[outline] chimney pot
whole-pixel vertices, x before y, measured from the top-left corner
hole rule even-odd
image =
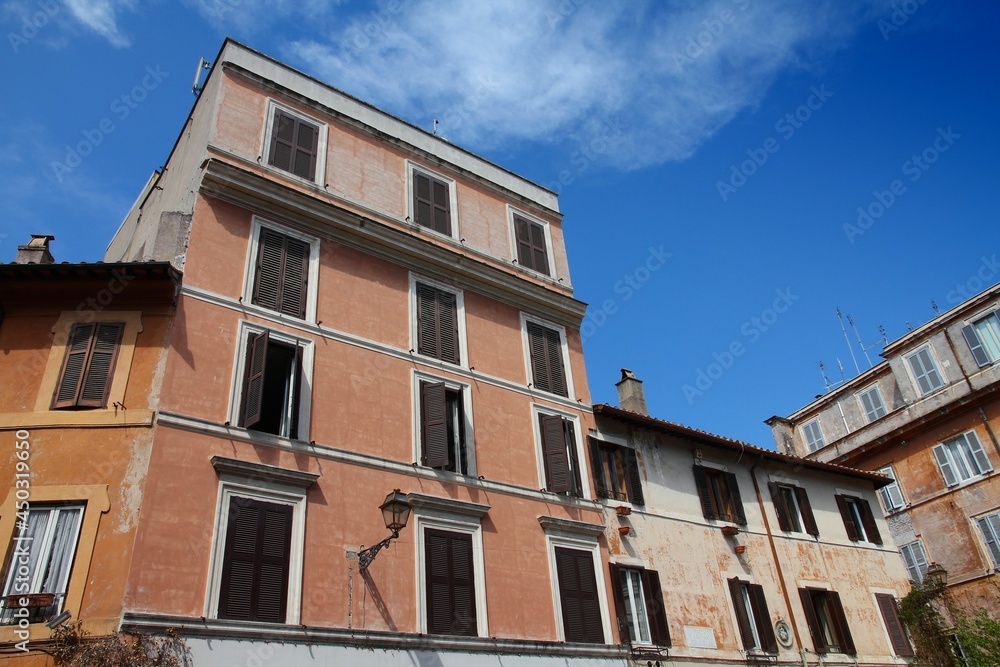
[[[620,409],[648,416],[648,409],[646,403],[642,381],[636,378],[634,374],[631,370],[622,368],[622,379],[616,385],[618,392]]]
[[[49,243],[56,238],[52,235],[44,235],[32,234],[32,237],[28,244],[18,246],[18,252],[14,262],[16,264],[53,264],[55,261],[49,249]]]

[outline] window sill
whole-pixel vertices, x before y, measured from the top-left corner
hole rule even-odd
[[[126,410],[104,409],[80,409],[78,410],[54,410],[42,412],[0,413],[0,428],[8,428],[25,429],[68,426],[81,427],[128,426],[152,426],[155,411],[144,409]]]

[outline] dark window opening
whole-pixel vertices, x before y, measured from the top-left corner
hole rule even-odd
[[[729,579],[729,587],[733,603],[737,616],[738,625],[744,649],[748,651],[756,650],[771,653],[778,653],[778,648],[766,602],[762,585],[741,581],[737,578]]]
[[[247,344],[240,425],[248,429],[294,439],[298,438],[298,427],[301,386],[302,347],[272,340],[268,331],[258,334],[250,334]]]
[[[816,653],[824,653],[837,652],[854,655],[856,652],[839,594],[833,591],[807,588],[799,590],[808,625]]]
[[[650,570],[622,567],[612,564],[610,568],[613,594],[615,599],[616,615],[621,639],[630,644],[642,644],[664,646],[671,646],[658,573]]]
[[[811,507],[806,490],[801,487],[785,484],[769,482],[768,486],[778,519],[779,529],[790,532],[804,532],[818,537],[818,528]]]
[[[421,382],[421,463],[426,466],[446,471],[459,473],[465,475],[469,474],[469,459],[466,443],[466,419],[462,394],[461,390],[449,388],[442,383]]]
[[[869,504],[866,500],[849,496],[837,495],[836,500],[845,525],[846,532],[851,541],[865,541],[876,544],[882,544],[882,540]]]

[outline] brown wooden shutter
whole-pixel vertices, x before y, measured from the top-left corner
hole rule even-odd
[[[904,627],[899,618],[896,600],[892,595],[876,593],[875,596],[889,635],[893,650],[897,656],[910,657],[915,654],[908,638]]]
[[[279,110],[275,110],[270,149],[268,157],[268,164],[283,170],[291,172],[292,168],[292,159],[295,135],[295,119],[289,115]]]
[[[859,528],[856,524],[855,520],[850,510],[847,497],[839,494],[835,496],[845,527],[849,539],[853,541],[859,541],[860,537]]]
[[[641,570],[643,589],[648,620],[651,633],[651,639],[654,644],[661,646],[671,646],[669,631],[667,623],[659,577],[657,572],[649,570]]]
[[[446,388],[444,383],[431,383],[421,382],[421,403],[422,451],[423,465],[434,468],[447,466],[449,462],[450,446],[448,439],[447,409]]]
[[[733,578],[728,580],[730,592],[737,618],[739,631],[742,639],[744,649],[749,650],[755,647],[755,643],[749,615],[746,608],[746,603],[743,597],[743,588],[745,584],[737,578]]]
[[[714,505],[706,476],[704,467],[697,464],[693,466],[693,471],[699,498],[703,511],[705,519],[718,519],[719,517]]]
[[[281,623],[285,622],[288,580],[290,565],[291,527],[292,510],[291,506],[233,497],[230,504],[218,613],[220,618]]]
[[[771,622],[763,587],[756,584],[748,584],[748,592],[753,606],[757,629],[761,644],[761,648],[765,651],[773,653],[778,653],[778,647],[777,642]]]
[[[263,396],[267,351],[270,333],[266,330],[259,334],[249,334],[247,342],[247,352],[245,360],[244,379],[241,410],[242,417],[239,425],[248,429],[260,422],[262,416]]]
[[[59,382],[54,396],[52,408],[61,408],[75,406],[89,357],[95,324],[74,324],[70,332],[66,356],[64,360]]]
[[[566,642],[601,643],[605,641],[592,555],[585,551],[556,547],[555,552],[565,638]]]
[[[471,535],[428,529],[424,529],[426,578],[427,626],[428,634],[478,636],[475,597],[475,582],[473,564]]]
[[[868,542],[881,545],[883,542],[868,501],[863,499],[857,499],[855,502],[860,512],[866,536]]]
[[[779,528],[784,531],[792,531],[792,525],[789,518],[791,510],[786,505],[783,493],[777,484],[773,482],[768,482],[768,487],[778,520]]]
[[[432,179],[432,186],[433,216],[433,229],[444,235],[451,236],[450,206],[449,185],[437,179]]]
[[[829,648],[825,642],[824,636],[817,617],[811,591],[810,589],[799,589],[800,598],[806,618],[815,653],[826,653]]]
[[[319,129],[313,125],[296,119],[295,130],[294,162],[291,171],[298,176],[311,181],[315,180],[315,174],[318,150]]]
[[[551,492],[560,493],[571,491],[570,473],[563,424],[563,418],[556,416],[540,415],[539,418],[546,472],[546,489]]]
[[[631,635],[631,630],[628,621],[625,602],[623,592],[623,573],[621,568],[614,564],[609,564],[611,586],[615,607],[616,620],[620,639],[623,644],[630,644],[634,641]]]
[[[310,252],[310,244],[304,241],[285,236],[285,250],[283,260],[279,311],[285,314],[304,319],[306,315],[306,311],[308,288],[308,272]]]
[[[536,388],[563,396],[568,395],[562,355],[561,337],[558,331],[528,321],[527,327],[532,370],[532,382]]]
[[[458,323],[457,316],[457,298],[455,294],[441,290],[435,290],[437,298],[439,321],[438,331],[440,338],[440,360],[456,364],[460,364]]]
[[[819,535],[818,527],[816,522],[806,490],[801,487],[795,487],[795,491],[800,510],[805,532],[811,535],[815,536]]]
[[[734,473],[726,472],[724,473],[730,497],[731,506],[733,521],[738,524],[742,525],[746,525],[747,521],[737,479]]]
[[[528,220],[520,216],[514,215],[515,237],[517,247],[517,258],[519,264],[547,276],[549,275],[549,270],[545,237],[543,226]]]
[[[596,496],[599,498],[609,498],[610,494],[606,479],[600,442],[594,438],[589,437],[588,440],[591,462],[592,475],[594,480]]]
[[[827,591],[826,594],[829,608],[833,617],[833,622],[837,631],[838,638],[841,643],[840,648],[841,652],[846,654],[853,655],[857,653],[849,627],[847,623],[846,617],[839,594],[834,591]]]
[[[417,350],[419,354],[438,358],[440,354],[438,325],[437,300],[434,288],[418,283],[416,287],[417,309]]]
[[[629,502],[636,505],[645,505],[641,481],[641,476],[638,463],[636,450],[630,448],[622,447],[620,450],[625,468],[625,475],[628,486],[628,490]]]
[[[516,244],[517,244],[517,260],[519,264],[528,268],[533,268],[532,261],[532,251],[530,225],[529,221],[519,216],[514,216]]]
[[[267,228],[262,228],[259,235],[256,271],[256,277],[252,302],[257,305],[273,310],[278,310],[280,305],[282,278],[283,280],[284,235]]]
[[[451,218],[449,184],[414,170],[413,175],[414,212],[416,224],[433,230],[445,235],[451,236]]]
[[[98,323],[96,327],[89,362],[85,373],[78,405],[89,407],[105,407],[110,388],[113,371],[122,336],[124,325],[119,323]]]
[[[308,290],[308,269],[311,249],[309,243],[263,227],[259,235],[256,272],[252,302],[257,305],[302,319],[306,317],[306,310]]]
[[[270,149],[268,156],[268,164],[308,180],[314,180],[318,153],[319,128],[280,110],[275,110]]]

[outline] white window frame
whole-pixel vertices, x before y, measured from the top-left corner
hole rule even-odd
[[[899,550],[910,579],[918,584],[923,582],[925,576],[930,562],[927,556],[921,540],[918,538],[900,546]],[[921,563],[914,557],[915,549],[919,549],[919,553],[924,562]],[[916,572],[918,578],[914,579],[914,571]]]
[[[993,469],[989,456],[974,430],[969,430],[932,447],[932,451],[946,486],[950,488],[960,486],[965,483],[991,473]],[[955,479],[955,483],[948,483],[948,479],[938,457],[938,452],[943,453],[950,470]],[[988,467],[983,470],[974,454],[972,440],[982,453]],[[960,474],[963,470],[970,473],[969,475]]]
[[[563,326],[521,311],[520,316],[522,343],[527,383],[530,387],[530,391],[539,396],[552,397],[557,399],[575,400],[575,391],[571,366],[566,328]],[[557,331],[560,337],[560,348],[567,389],[567,397],[562,397],[550,392],[535,389],[531,361],[530,341],[527,327],[528,321]]]
[[[984,367],[997,363],[1000,359],[1000,354],[994,354],[990,342],[994,346],[1000,347],[1000,314],[995,307],[991,310],[980,313],[972,317],[967,320],[967,325],[972,327],[975,335],[984,353],[989,361]],[[983,337],[976,328],[978,325],[985,322],[992,318],[994,325],[990,327],[993,341],[984,341]]]
[[[905,356],[905,364],[920,397],[927,396],[946,386],[947,382],[940,368],[940,365],[935,357],[934,351],[932,346],[927,344]],[[941,383],[924,392],[920,385],[920,378],[928,377],[933,373]],[[930,364],[930,368],[923,368],[923,364],[919,356],[922,352],[926,352]],[[919,376],[913,367],[913,359],[917,359],[923,369]]]
[[[606,595],[605,579],[601,569],[601,559],[600,548],[596,537],[591,539],[572,533],[559,531],[555,529],[546,529],[546,538],[551,580],[551,588],[555,618],[557,641],[566,642],[565,638],[558,573],[556,562],[555,547],[561,547],[590,552],[595,570],[595,579],[598,591],[599,604],[601,612],[605,644],[610,644],[614,640],[611,630],[608,601]]]
[[[426,636],[428,624],[426,609],[427,604],[426,585],[426,547],[424,533],[426,528],[471,535],[472,539],[473,564],[475,584],[477,636],[487,639],[490,635],[487,612],[483,536],[481,517],[427,507],[413,507],[416,533],[416,568],[418,632]]]
[[[406,207],[409,223],[412,227],[419,228],[421,232],[429,233],[437,237],[460,241],[461,237],[459,227],[457,184],[456,180],[408,159],[406,165],[407,200]],[[429,177],[446,183],[449,189],[450,235],[445,235],[431,228],[419,225],[416,220],[416,212],[414,208],[414,172],[419,172]]]
[[[453,368],[454,364],[418,353],[418,326],[417,283],[422,284],[456,295],[456,302],[459,354],[459,368],[469,368],[467,338],[466,315],[464,300],[464,290],[411,272],[409,276],[409,293],[410,349],[412,354],[428,364],[439,365],[443,368]]]
[[[987,554],[988,562],[991,562],[995,571],[1000,569],[1000,512],[995,511],[976,517],[973,519],[982,537]],[[986,524],[985,529],[981,521]]]
[[[642,645],[653,645],[651,634],[650,615],[645,603],[645,592],[643,588],[641,570],[625,566],[620,566],[618,571],[619,575],[624,575],[629,580],[626,590],[622,590],[623,604],[629,605],[632,619],[632,625],[631,630],[638,638],[632,643]],[[641,637],[641,629],[638,625],[638,611],[641,606],[646,625],[646,638]],[[633,576],[638,583],[639,597],[637,600],[632,587]],[[617,582],[612,582],[613,586],[622,586],[621,576]]]
[[[205,617],[214,619],[218,618],[219,597],[221,592],[222,571],[224,566],[230,502],[233,497],[247,498],[264,502],[290,506],[292,510],[292,519],[289,561],[289,571],[285,625],[299,625],[301,616],[302,584],[307,488],[233,473],[219,473],[220,479],[211,558],[206,596]]]
[[[807,448],[810,453],[817,451],[827,445],[819,417],[816,417],[802,424],[802,432]],[[815,429],[819,436],[818,440],[813,439],[811,435],[811,429]]]
[[[261,159],[259,164],[270,172],[277,173],[300,182],[325,187],[326,166],[328,138],[328,123],[278,102],[272,98],[268,98],[265,125],[260,152]],[[288,171],[269,165],[269,154],[274,128],[274,117],[277,110],[317,127],[318,132],[315,180],[310,180]]]
[[[511,261],[517,266],[543,279],[557,280],[554,254],[549,222],[507,204],[507,215],[509,231],[509,239],[511,246]],[[543,274],[530,267],[522,265],[518,260],[518,250],[516,232],[515,215],[523,218],[542,227],[546,245],[546,255],[548,275]]]
[[[883,508],[885,514],[891,514],[905,507],[906,502],[892,466],[887,466],[878,470],[877,472],[893,479],[892,483],[879,489],[878,492]],[[899,499],[898,503],[893,502],[892,490],[894,489]]]
[[[888,414],[888,410],[881,394],[880,387],[876,384],[872,384],[856,393],[856,397],[866,418],[867,423],[872,423]],[[874,411],[877,415],[873,417],[868,411],[863,400],[865,396],[870,396],[873,394],[877,398],[878,406]],[[882,414],[877,414],[880,409]]]
[[[589,478],[586,474],[588,458],[584,445],[584,437],[580,430],[580,422],[579,415],[537,404],[532,404],[531,411],[533,430],[535,441],[536,462],[538,477],[538,488],[546,487],[545,457],[539,421],[539,416],[557,416],[572,422],[574,427],[574,435],[576,442],[577,465],[580,466],[581,494],[578,498],[588,500],[598,500],[591,495]],[[559,496],[566,498],[576,498],[572,496]]]
[[[256,335],[268,331],[269,337],[275,341],[302,348],[301,375],[297,437],[297,441],[310,441],[310,434],[313,366],[315,347],[312,340],[247,321],[241,321],[239,325],[235,359],[233,365],[234,371],[228,411],[228,421],[232,428],[244,428],[237,426],[240,418],[243,381],[245,371],[248,339],[250,335]],[[287,439],[274,434],[260,433],[258,435]]]
[[[467,475],[454,472],[436,470],[432,468],[421,468],[439,474],[458,478],[477,477],[476,453],[472,401],[473,392],[470,384],[434,375],[413,369],[412,375],[413,397],[412,407],[413,445],[413,460],[416,465],[421,465],[421,391],[420,386],[422,382],[443,383],[447,389],[460,392],[462,396],[464,422],[462,426],[464,430],[464,440],[469,471]]]
[[[290,228],[278,223],[254,215],[252,219],[242,294],[242,305],[244,309],[258,309],[269,316],[290,322],[300,323],[304,321],[315,325],[316,317],[319,270],[320,242],[318,238]],[[256,264],[261,228],[266,228],[278,233],[309,243],[310,249],[306,311],[304,320],[269,309],[252,303]]]

